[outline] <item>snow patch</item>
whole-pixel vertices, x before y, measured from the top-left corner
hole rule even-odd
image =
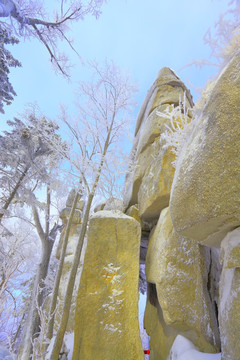
[[[175,340],[174,342],[167,360],[221,360],[221,353],[215,354],[203,353],[199,351],[199,350],[191,341],[180,335],[178,335]]]
[[[133,219],[133,218],[126,215],[121,211],[119,210],[100,210],[91,217],[91,219],[98,218],[114,218],[119,219],[117,218]]]
[[[123,290],[119,290],[113,289],[112,292],[113,296],[118,296],[122,294],[123,292]]]
[[[121,332],[121,330],[120,330],[112,324],[106,324],[104,328],[104,330],[110,331],[111,333],[115,333],[117,331]]]
[[[4,347],[0,345],[0,359],[3,360],[11,360],[13,359],[11,355],[8,350]]]
[[[73,332],[71,333],[67,333],[64,338],[64,340],[66,347],[68,351],[68,359],[70,360],[72,359],[74,343],[74,334]]]
[[[114,273],[120,270],[120,267],[114,267],[112,263],[110,263],[105,267],[103,268],[108,271],[110,273]]]

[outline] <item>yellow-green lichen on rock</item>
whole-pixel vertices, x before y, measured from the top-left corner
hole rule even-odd
[[[240,332],[240,260],[239,252],[240,244],[240,228],[237,228],[226,236],[221,245],[221,257],[223,264],[223,268],[220,283],[219,312],[219,322],[222,351],[222,359],[227,360],[239,360],[240,348],[239,334]]]
[[[171,109],[179,104],[180,99],[183,99],[185,94],[186,103],[186,107],[193,106],[191,95],[189,91],[175,73],[170,68],[163,68],[159,73],[158,77],[150,89],[142,106],[138,116],[135,133],[135,139],[132,151],[132,168],[127,177],[126,181],[124,201],[127,207],[138,203],[140,215],[143,220],[157,220],[162,209],[167,206],[169,202],[171,186],[174,174],[174,169],[171,163],[176,159],[170,148],[165,148],[164,143],[161,139],[161,135],[167,131],[167,126],[171,128],[171,121],[168,116],[164,116],[164,112]]]
[[[155,283],[156,285],[158,299],[162,310],[165,323],[174,328],[181,334],[188,338],[203,352],[218,352],[220,344],[216,317],[212,303],[207,288],[210,257],[209,249],[205,248],[193,241],[180,236],[174,231],[169,212],[169,208],[165,208],[162,212],[159,220],[151,235],[146,260],[146,275],[148,282]]]
[[[170,204],[170,212],[174,227],[180,234],[196,240],[205,245],[219,247],[222,240],[228,232],[240,225],[240,174],[239,170],[240,150],[240,67],[240,53],[238,53],[222,71],[213,88],[203,111],[195,121],[195,126],[191,135],[182,151],[175,174],[172,188]]]
[[[169,104],[179,105],[179,96],[183,100],[185,92],[187,101],[187,107],[192,107],[193,105],[192,97],[189,91],[184,84],[171,68],[165,67],[159,71],[157,78],[148,91],[144,101],[139,112],[136,124],[135,132],[135,136],[136,136],[142,124],[155,108],[160,105]]]
[[[73,360],[121,360],[125,359],[136,360],[143,360],[144,356],[140,338],[138,315],[138,290],[140,235],[141,231],[139,223],[133,218],[123,214],[119,211],[103,211],[98,212],[90,219],[87,245],[84,263],[77,300],[75,320],[75,334]]]
[[[133,205],[126,211],[126,215],[127,215],[134,218],[136,220],[140,223],[141,227],[141,229],[143,225],[141,219],[139,215],[139,212],[138,205]]]
[[[161,210],[168,206],[169,202],[172,182],[174,175],[175,170],[172,164],[176,156],[172,153],[171,148],[165,148],[161,145],[159,139],[157,145],[155,141],[154,143],[159,149],[155,157],[150,157],[151,161],[147,160],[148,164],[149,164],[145,171],[139,190],[138,195],[139,213],[142,219],[149,220],[158,219]]]

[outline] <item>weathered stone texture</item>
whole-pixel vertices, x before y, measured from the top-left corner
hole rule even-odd
[[[151,155],[146,158],[145,167],[147,163],[148,165],[145,170],[139,190],[138,195],[139,212],[141,217],[146,220],[158,219],[161,210],[165,208],[169,203],[171,187],[174,174],[175,170],[172,165],[173,160],[174,161],[175,157],[170,148],[166,149],[162,147],[162,143],[161,145],[159,139],[151,145],[151,149],[148,148],[148,151],[151,151]]]
[[[128,359],[133,360],[144,359],[143,350],[141,344],[138,317],[138,283],[139,269],[140,225],[136,220],[118,211],[99,211],[90,220],[87,246],[77,301],[75,324],[75,335],[73,360],[101,360],[118,360]]]
[[[159,73],[158,77],[150,89],[139,113],[135,133],[135,140],[132,152],[132,160],[134,164],[134,169],[128,176],[126,180],[126,187],[124,200],[127,207],[138,203],[140,216],[144,220],[157,220],[162,209],[168,206],[170,196],[171,186],[174,174],[174,169],[171,163],[176,159],[170,148],[165,148],[163,143],[160,139],[162,134],[168,130],[167,126],[171,127],[170,119],[163,115],[159,116],[159,111],[162,115],[167,108],[171,109],[175,106],[179,104],[179,100],[184,98],[184,92],[186,96],[186,107],[191,107],[193,104],[190,93],[182,82],[172,70],[168,68],[163,68]]]
[[[220,282],[219,314],[219,320],[221,340],[222,350],[222,359],[227,360],[239,360],[240,348],[239,333],[240,335],[240,260],[239,252],[240,248],[240,228],[237,228],[226,236],[221,245],[221,257],[223,264],[223,269]]]
[[[227,233],[240,225],[240,174],[239,170],[240,150],[240,77],[240,52],[231,61],[221,73],[210,95],[206,105],[198,119],[192,133],[183,150],[175,173],[171,195],[170,206],[170,211],[174,227],[181,235],[187,236],[209,246],[220,246],[221,241]]]
[[[143,225],[142,221],[139,215],[139,209],[137,205],[133,205],[126,211],[126,215],[127,215],[134,218],[136,220],[140,223],[142,229]]]
[[[148,281],[156,284],[158,298],[163,314],[164,322],[177,330],[192,341],[198,347],[203,351],[208,352],[217,352],[219,349],[219,337],[216,318],[211,300],[207,290],[208,276],[210,261],[210,250],[199,245],[195,242],[180,236],[174,231],[169,213],[169,207],[162,211],[159,221],[151,235],[149,245],[146,261],[146,275]]]
[[[141,107],[138,117],[135,130],[135,136],[136,136],[142,124],[155,108],[160,105],[169,104],[179,105],[179,95],[183,99],[185,91],[187,99],[187,106],[192,108],[193,104],[192,97],[189,91],[183,83],[179,78],[174,72],[174,71],[167,67],[165,67],[160,70],[157,78],[151,87],[148,91],[145,99]]]

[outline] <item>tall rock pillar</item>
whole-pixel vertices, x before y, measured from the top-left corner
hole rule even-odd
[[[139,223],[133,218],[126,215],[119,211],[99,211],[90,219],[87,246],[81,280],[77,300],[75,322],[75,332],[73,360],[121,360],[125,359],[132,360],[144,360],[144,355],[140,338],[138,315],[138,288],[140,235],[141,231]]]

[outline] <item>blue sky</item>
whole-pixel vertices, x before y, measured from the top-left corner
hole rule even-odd
[[[84,60],[96,59],[100,64],[106,58],[114,61],[117,65],[131,74],[133,81],[136,81],[139,91],[137,98],[138,106],[135,110],[136,117],[148,89],[155,79],[160,68],[168,66],[175,70],[185,83],[191,82],[195,87],[203,86],[215,69],[207,68],[200,70],[195,67],[188,67],[181,71],[178,70],[192,61],[209,57],[209,48],[204,44],[203,37],[208,28],[213,26],[220,13],[225,12],[229,0],[203,0],[199,1],[187,0],[170,0],[166,1],[158,0],[110,0],[104,5],[101,17],[97,21],[92,17],[85,18],[85,20],[72,25],[70,35],[74,40],[74,46]],[[67,105],[70,114],[76,114],[75,101],[78,81],[87,80],[89,74],[82,63],[66,44],[59,44],[63,51],[67,52],[74,66],[71,70],[71,81],[69,82],[61,76],[53,71],[45,48],[35,40],[30,41],[21,39],[20,43],[10,48],[14,56],[22,62],[22,68],[11,69],[10,79],[18,95],[11,106],[5,107],[5,114],[1,115],[0,130],[4,128],[7,120],[22,113],[29,103],[37,102],[44,114],[48,117],[55,119],[59,112],[59,104]],[[52,8],[57,0],[51,0]],[[193,90],[195,100],[197,95]]]

